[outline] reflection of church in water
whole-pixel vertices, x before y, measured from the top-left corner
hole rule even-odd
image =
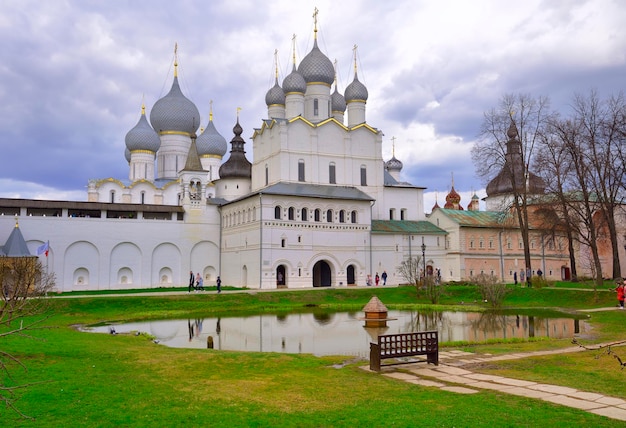
[[[227,141],[217,130],[211,110],[204,130],[198,107],[183,94],[178,81],[178,60],[175,54],[173,82],[170,91],[153,105],[148,118],[144,105],[137,123],[125,136],[128,178],[93,179],[88,182],[88,202],[16,200],[0,199],[0,234],[11,229],[16,214],[31,253],[44,242],[49,241],[50,254],[45,263],[56,276],[59,290],[143,288],[186,284],[188,271],[201,272],[206,287],[214,284],[220,274],[224,285],[258,288],[365,285],[367,276],[386,271],[391,286],[405,281],[396,270],[406,258],[420,257],[428,274],[440,270],[443,281],[460,280],[485,271],[510,281],[522,255],[518,246],[518,231],[512,229],[503,236],[496,214],[479,211],[477,196],[464,211],[453,185],[445,208],[436,207],[427,219],[423,204],[423,188],[401,180],[402,162],[395,158],[383,160],[383,132],[366,121],[368,90],[358,77],[356,47],[353,52],[354,75],[341,94],[333,64],[317,45],[317,15],[315,15],[313,48],[297,64],[294,45],[290,72],[279,82],[278,66],[273,86],[265,96],[267,115],[252,132],[252,163],[247,159],[244,132],[238,117],[232,129],[229,157]],[[560,251],[534,251],[547,276],[558,277],[567,259]],[[507,190],[499,187],[491,199],[502,200]]]

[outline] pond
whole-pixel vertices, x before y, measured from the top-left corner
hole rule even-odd
[[[171,347],[184,348],[207,348],[208,342],[212,342],[212,348],[221,350],[291,353],[307,353],[319,356],[332,355],[342,355],[369,358],[369,341],[376,341],[379,334],[390,334],[432,330],[438,330],[440,342],[463,341],[480,342],[490,339],[543,337],[560,338],[573,338],[575,334],[585,333],[588,327],[583,321],[567,318],[542,318],[524,315],[505,315],[488,313],[395,311],[391,310],[388,315],[387,327],[365,328],[362,312],[304,313],[283,315],[267,314],[242,317],[223,317],[156,321],[85,327],[84,331],[103,333],[111,333],[113,328],[116,334],[139,332],[149,334],[155,338],[155,342]]]

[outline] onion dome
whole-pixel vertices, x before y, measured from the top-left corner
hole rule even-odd
[[[315,39],[313,49],[302,60],[298,68],[298,71],[303,77],[307,83],[324,83],[329,86],[333,83],[335,74],[333,65],[329,58],[324,55],[318,47],[317,43],[317,39]]]
[[[393,156],[390,160],[385,163],[385,168],[389,171],[401,171],[403,167],[403,163],[399,160]]]
[[[220,166],[219,171],[220,179],[231,178],[244,178],[251,179],[251,164],[245,156],[244,146],[245,142],[241,136],[243,131],[237,118],[237,122],[233,129],[234,137],[231,142],[231,150],[229,159]]]
[[[457,193],[453,186],[452,186],[450,191],[446,197],[446,202],[444,206],[444,208],[449,209],[464,210],[463,209],[460,205],[461,196]]]
[[[206,155],[215,155],[224,156],[227,151],[227,141],[216,129],[212,119],[212,114],[211,112],[209,122],[206,128],[197,138],[196,142],[198,154],[201,156]]]
[[[285,93],[278,83],[278,79],[276,77],[275,81],[275,85],[266,93],[265,100],[267,106],[276,105],[285,105]]]
[[[148,122],[145,115],[145,105],[142,105],[142,111],[141,116],[137,124],[126,134],[125,139],[126,147],[129,151],[138,150],[148,150],[156,153],[160,147],[161,142],[158,135]]]
[[[345,96],[346,102],[356,101],[360,101],[365,102],[368,97],[368,93],[367,89],[364,84],[361,83],[358,79],[357,73],[355,72],[354,80],[347,86],[345,92]]]
[[[282,86],[284,94],[296,93],[300,93],[304,94],[306,90],[306,82],[304,78],[297,70],[294,63],[292,71],[289,75],[284,78]]]
[[[173,84],[168,94],[157,101],[151,111],[150,117],[150,121],[153,127],[157,132],[170,131],[182,132],[192,134],[197,130],[200,124],[200,116],[196,105],[183,95],[178,82],[178,78],[175,73]]]
[[[345,97],[338,92],[337,87],[335,84],[335,89],[333,93],[331,95],[331,111],[334,111],[345,112],[346,108],[346,102]]]

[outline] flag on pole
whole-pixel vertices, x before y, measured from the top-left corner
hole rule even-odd
[[[48,241],[37,248],[37,255],[45,254],[46,257],[48,257],[49,247],[49,241]]]

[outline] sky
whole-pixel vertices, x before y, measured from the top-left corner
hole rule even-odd
[[[0,0],[0,197],[85,201],[88,179],[128,178],[128,165],[124,156],[126,134],[140,119],[142,101],[149,110],[172,87],[174,48],[177,44],[179,79],[184,94],[198,106],[205,127],[212,104],[215,128],[230,142],[238,110],[249,161],[253,159],[251,136],[268,115],[264,94],[273,86],[277,61],[280,81],[291,71],[294,33],[298,64],[313,46],[313,10],[318,7],[318,46],[337,66],[340,93],[353,80],[355,44],[359,79],[368,88],[366,122],[383,132],[383,159],[395,157],[404,163],[401,179],[426,189],[424,206],[428,213],[436,200],[442,205],[453,181],[465,207],[474,193],[484,198],[486,183],[479,178],[470,156],[486,111],[496,107],[504,94],[526,94],[550,97],[552,109],[566,114],[573,96],[594,90],[604,98],[624,90],[626,73],[626,2],[619,0],[528,0],[517,2],[497,0],[395,0],[389,3],[378,0],[265,0],[182,0]]]

